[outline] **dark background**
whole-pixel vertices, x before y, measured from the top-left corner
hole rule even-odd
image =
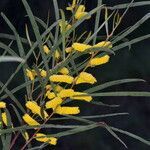
[[[120,90],[120,91],[127,90],[141,90],[150,91],[150,64],[149,60],[150,52],[150,38],[137,44],[133,46],[130,51],[126,48],[116,53],[116,55],[111,57],[111,61],[106,65],[89,70],[97,77],[99,83],[102,83],[108,81],[126,78],[141,78],[146,80],[146,83],[141,83],[125,84],[120,86],[116,86],[107,90],[115,91]],[[113,98],[101,98],[100,100],[105,103],[112,104],[118,104],[121,106],[118,108],[99,107],[92,105],[84,104],[81,110],[83,115],[91,115],[120,112],[128,112],[131,114],[129,116],[117,117],[110,117],[106,119],[100,119],[97,121],[104,121],[108,124],[112,126],[117,127],[129,131],[138,135],[146,139],[150,139],[150,121],[149,117],[150,113],[150,103],[149,98],[131,98],[127,97]],[[58,143],[58,145],[53,149],[60,150],[100,150],[98,149],[107,150],[124,150],[125,148],[104,129],[99,128],[79,134],[61,138]],[[0,0],[0,12],[4,12],[6,15],[13,23],[21,35],[24,35],[24,31],[25,29],[24,24],[28,21],[25,17],[26,14],[23,6],[21,0]],[[30,0],[28,1],[35,15],[42,19],[46,21],[47,15],[48,10],[50,10],[51,18],[51,22],[54,21],[54,13],[52,0]],[[132,25],[150,11],[150,6],[146,6],[142,7],[131,8],[126,15],[116,34],[128,27]],[[146,145],[124,135],[118,134],[127,145],[129,150],[149,150],[150,148]],[[4,84],[14,70],[18,64],[8,64],[0,63],[0,79]],[[149,20],[127,37],[129,39],[150,33],[150,22]],[[106,0],[102,2],[112,6],[122,3],[129,2],[131,0]],[[9,29],[1,17],[0,20],[0,32],[5,33],[10,33]],[[85,0],[86,6],[89,11],[91,9],[97,6],[97,0]],[[90,31],[94,25],[92,19],[89,24],[84,24],[81,29]],[[60,8],[64,9],[66,7],[68,0],[58,0]],[[13,80],[13,86],[18,85],[21,79]]]

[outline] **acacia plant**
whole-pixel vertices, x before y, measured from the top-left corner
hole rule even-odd
[[[146,5],[150,4],[149,2],[132,2],[128,4],[122,4],[112,7],[108,7],[102,3],[102,0],[98,0],[98,6],[92,10],[87,11],[82,1],[78,0],[73,0],[66,8],[71,17],[67,18],[63,10],[59,10],[57,0],[53,0],[56,21],[52,24],[46,23],[39,18],[34,16],[26,0],[22,0],[23,4],[32,27],[35,39],[31,38],[28,24],[25,25],[26,38],[21,37],[13,25],[3,13],[1,14],[3,18],[12,31],[13,35],[1,33],[0,38],[4,39],[8,42],[0,43],[0,48],[4,51],[0,58],[0,62],[8,62],[17,61],[19,64],[15,71],[5,83],[0,82],[0,95],[0,116],[1,127],[0,132],[3,149],[13,149],[17,146],[16,142],[21,139],[22,144],[18,149],[22,150],[27,149],[42,149],[46,146],[56,145],[62,137],[67,136],[96,128],[97,127],[105,129],[126,147],[128,146],[121,140],[117,134],[118,132],[136,139],[145,144],[150,145],[150,142],[134,134],[114,127],[104,122],[96,121],[91,120],[95,118],[102,118],[101,114],[86,116],[80,115],[80,112],[85,110],[80,109],[78,102],[83,103],[92,103],[91,108],[95,105],[100,105],[112,107],[116,105],[109,105],[93,99],[96,97],[127,96],[137,96],[150,97],[150,92],[134,91],[104,92],[105,89],[112,86],[125,83],[140,82],[145,81],[141,79],[123,79],[115,81],[110,81],[102,84],[97,82],[97,79],[89,72],[90,68],[98,67],[99,68],[107,63],[111,63],[111,58],[115,53],[123,48],[128,47],[150,37],[150,34],[127,41],[124,42],[123,39],[135,30],[150,17],[150,14],[146,14],[144,17],[129,28],[116,35],[113,35],[120,24],[126,13],[131,7]],[[82,28],[82,24],[84,21],[88,22],[93,16],[95,20],[95,25],[94,30],[89,33],[85,31],[79,35],[77,33],[78,28]],[[12,89],[8,87],[11,83],[14,77],[21,78],[18,73],[21,69],[24,75],[24,81]],[[71,119],[76,123],[62,125],[61,121]],[[127,113],[104,114],[102,117],[122,115],[126,115]],[[105,28],[107,34],[101,38],[98,33]],[[21,100],[17,98],[17,95],[22,90],[24,94]],[[100,24],[100,18],[104,13],[104,22]],[[85,90],[81,90],[80,85],[89,87]],[[120,15],[118,9],[124,9],[124,13]],[[18,51],[13,49],[14,44],[18,46]],[[11,103],[7,103],[7,99],[11,99]],[[110,21],[113,22],[110,27]],[[32,64],[28,61],[32,60]],[[57,124],[53,121],[57,120]]]

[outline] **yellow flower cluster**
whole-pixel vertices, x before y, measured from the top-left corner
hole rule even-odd
[[[104,41],[100,42],[93,46],[86,44],[78,43],[74,43],[72,46],[73,50],[81,52],[83,52],[91,48],[106,48],[111,49],[112,47],[112,43],[109,41]],[[110,57],[109,55],[105,55],[101,57],[96,57],[91,59],[89,63],[89,66],[93,67],[96,66],[104,64],[108,62],[110,58]]]
[[[30,110],[32,110],[30,111],[34,114],[38,114],[41,118],[47,118],[48,116],[48,115],[45,110],[41,110],[43,109],[39,106],[37,104],[35,101],[29,101],[26,103],[26,107]],[[42,117],[42,113],[43,111],[43,115]]]
[[[28,125],[33,126],[39,126],[40,124],[29,115],[28,114],[24,114],[23,119]]]
[[[57,138],[52,137],[48,137],[44,134],[42,133],[38,133],[35,135],[35,139],[40,142],[48,143],[52,145],[56,145],[57,143]]]
[[[66,58],[72,54],[77,53],[82,53],[82,54],[86,53],[91,56],[87,63],[87,68],[85,68],[76,75],[72,74],[72,68],[69,63],[68,66],[63,65],[63,67],[53,72],[53,70],[48,70],[48,71],[39,68],[37,73],[34,69],[26,69],[26,76],[30,79],[28,80],[34,81],[35,78],[40,75],[43,79],[47,77],[48,81],[42,92],[43,103],[39,102],[37,97],[36,101],[31,99],[25,103],[27,111],[22,117],[25,123],[30,126],[39,126],[41,121],[46,121],[50,119],[51,115],[57,114],[62,115],[75,115],[80,113],[80,108],[77,106],[67,106],[67,100],[91,102],[93,98],[87,93],[80,91],[76,91],[74,87],[82,84],[89,84],[93,85],[97,82],[96,78],[90,73],[85,70],[89,67],[92,67],[104,64],[109,62],[110,56],[106,54],[102,55],[103,56],[98,56],[98,54],[103,48],[110,49],[112,48],[112,43],[109,41],[102,41],[93,45],[82,43],[76,42],[74,41],[70,45],[70,42],[66,43],[65,48],[64,47]],[[79,5],[79,0],[73,0],[72,4],[65,8],[73,13],[73,20],[71,23],[67,21],[60,20],[59,22],[60,32],[62,33],[66,32],[71,29],[74,23],[86,16],[89,20],[88,12],[85,11],[85,6],[81,4]],[[45,142],[54,145],[57,143],[57,138],[53,137],[49,137],[49,136],[42,133],[36,133],[35,139],[40,142]],[[53,56],[54,60],[53,65],[49,65],[55,67],[55,65],[61,64],[64,60],[61,61],[62,57],[61,56],[62,52],[60,46],[54,51]],[[47,57],[49,57],[49,54],[52,54],[51,50],[47,44],[43,44],[43,50]],[[24,134],[25,139],[28,139],[27,133]],[[6,114],[2,114],[2,118],[6,118]],[[7,124],[7,120],[3,119],[3,123]],[[48,109],[51,109],[52,113],[50,115]],[[91,50],[95,48],[100,50],[98,51]],[[0,108],[4,107],[6,106],[0,104]],[[33,127],[34,129],[38,129],[38,127]],[[48,75],[50,71],[50,77]],[[32,83],[34,86],[33,82]]]

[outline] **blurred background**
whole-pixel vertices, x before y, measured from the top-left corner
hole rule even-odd
[[[140,82],[141,83],[124,84],[120,86],[115,86],[111,88],[107,89],[107,91],[125,91],[127,90],[150,91],[150,39],[138,43],[132,46],[130,51],[128,47],[127,47],[117,52],[116,55],[111,57],[111,61],[107,64],[90,70],[93,74],[98,80],[98,84],[103,83],[109,81],[127,78],[140,78],[148,81],[144,83]],[[107,104],[117,104],[121,106],[118,108],[113,108],[107,107],[97,106],[86,104],[82,105],[82,115],[91,115],[111,113],[123,112],[127,112],[131,115],[113,117],[97,119],[96,121],[105,121],[109,125],[126,130],[133,133],[138,135],[146,139],[150,139],[150,98],[135,97],[137,98],[122,97],[118,98],[113,97],[108,97],[106,98],[100,98],[100,102],[101,101]],[[100,150],[98,149],[107,150],[124,150],[125,148],[113,137],[104,129],[98,128],[93,130],[78,134],[61,138],[59,141],[57,146],[52,149],[59,150]],[[21,0],[0,0],[0,12],[3,12],[11,21],[15,26],[20,34],[24,36],[25,29],[25,25],[28,21],[26,17],[25,18],[26,13],[22,4]],[[50,23],[55,20],[54,13],[53,4],[52,0],[30,0],[28,2],[32,9],[35,16],[37,16],[46,22],[48,11],[50,12]],[[133,8],[130,8],[116,32],[116,34],[128,27],[133,25],[137,21],[141,19],[144,15],[150,12],[150,4],[149,6],[145,6]],[[7,63],[9,64],[0,63],[0,81],[5,83],[15,69],[17,65],[16,63]],[[149,150],[150,148],[146,145],[124,135],[118,134],[121,138],[127,145],[130,150]],[[135,31],[127,37],[129,41],[130,40],[137,37],[150,33],[150,19],[143,24]],[[129,3],[131,0],[103,0],[103,3],[109,6],[117,5],[123,3]],[[87,10],[91,10],[97,6],[97,0],[84,0]],[[8,27],[0,16],[0,33],[11,33]],[[94,25],[92,18],[89,23],[85,23],[80,30],[86,30],[90,32]],[[72,0],[58,0],[59,5],[64,11],[67,4]],[[13,86],[18,85],[21,79],[17,79],[13,81]],[[105,31],[101,31],[100,35],[104,35]],[[119,13],[123,13],[123,10],[120,10]],[[102,17],[101,21],[104,19]],[[69,16],[69,13],[66,15]]]

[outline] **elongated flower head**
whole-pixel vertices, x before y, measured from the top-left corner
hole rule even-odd
[[[112,48],[112,43],[109,41],[104,41],[100,42],[93,46],[94,47],[99,47]]]
[[[64,101],[59,97],[55,97],[55,98],[45,103],[47,104],[45,105],[47,109],[52,108],[53,110]]]
[[[74,95],[74,90],[72,89],[64,89],[62,90],[58,93],[59,98],[60,97],[63,98],[70,97]]]
[[[71,84],[74,80],[75,79],[71,76],[67,75],[51,75],[53,76],[49,76],[51,77],[49,78],[51,82],[61,82]]]
[[[29,101],[26,103],[26,107],[31,110],[31,112],[34,114],[38,114],[42,119],[43,117],[46,118],[48,117],[48,114],[45,112],[47,111],[42,110],[42,108],[40,106],[39,107],[35,101]],[[45,116],[42,116],[42,111],[43,111],[43,115]]]
[[[71,99],[76,100],[81,100],[89,102],[92,100],[92,97],[87,94],[88,93],[80,92],[74,92],[74,96],[71,97]]]
[[[37,141],[47,143],[47,142],[52,145],[56,145],[57,143],[57,138],[53,137],[47,137],[45,134],[41,133],[37,133],[35,136],[35,138]]]
[[[46,96],[48,99],[52,99],[56,97],[55,93],[53,92],[48,91],[46,92]]]
[[[6,103],[4,102],[0,102],[0,110],[2,108],[6,108]]]
[[[92,46],[86,44],[78,43],[73,43],[72,48],[77,51],[82,52],[83,52],[88,49],[92,47]]]
[[[96,57],[90,60],[89,65],[92,67],[104,64],[108,62],[110,58],[110,56],[109,55],[105,55],[101,57]]]
[[[81,72],[77,78],[76,83],[77,84],[86,83],[93,84],[98,81],[96,79],[92,74],[85,72]]]
[[[55,109],[55,113],[62,115],[68,115],[66,114],[70,115],[68,114],[73,115],[81,113],[80,112],[79,107],[63,107],[59,106]]]
[[[29,115],[28,114],[24,114],[23,119],[29,126],[36,126],[41,125]]]

